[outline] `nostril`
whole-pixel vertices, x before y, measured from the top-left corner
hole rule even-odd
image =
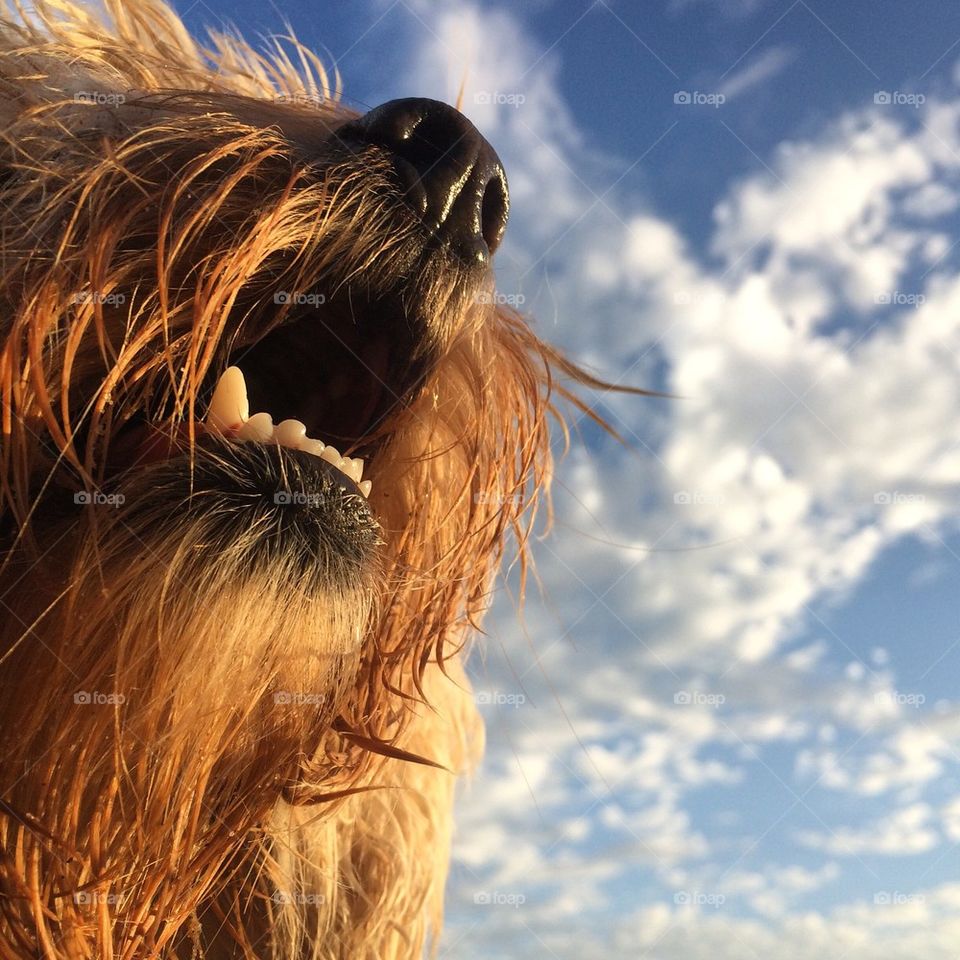
[[[496,250],[502,241],[507,221],[509,209],[509,198],[503,173],[498,167],[497,171],[489,180],[484,190],[481,202],[481,233],[491,256]]]
[[[495,151],[465,116],[449,105],[428,99],[409,98],[387,102],[341,128],[340,135],[344,141],[377,146],[389,152],[408,200],[431,236],[443,241],[465,262],[484,263],[501,243],[508,215],[509,197],[504,172]]]

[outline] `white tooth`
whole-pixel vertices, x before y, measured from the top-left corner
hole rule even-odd
[[[306,437],[306,427],[302,422],[291,419],[282,421],[275,429],[274,434],[274,439],[281,445],[293,448],[299,448]]]
[[[217,383],[205,421],[207,426],[222,432],[234,428],[247,421],[249,414],[249,406],[244,375],[238,367],[232,366],[225,371]]]
[[[354,458],[352,462],[354,471],[352,475],[355,481],[359,483],[362,479],[364,466],[364,462],[362,458]]]
[[[321,458],[339,468],[343,459],[341,455],[337,449],[331,445],[327,445],[321,455]]]
[[[241,428],[237,435],[239,440],[266,442],[273,438],[273,427],[272,416],[268,413],[263,412],[256,414],[248,419]]]
[[[322,455],[325,449],[325,444],[321,441],[310,438],[305,438],[300,444],[299,448],[307,452],[319,457]]]
[[[359,483],[358,486],[361,493],[364,497],[369,497],[372,487],[372,482],[368,480]]]

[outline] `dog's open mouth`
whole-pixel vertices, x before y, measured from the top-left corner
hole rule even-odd
[[[331,464],[354,483],[365,497],[369,495],[372,485],[371,481],[362,479],[364,462],[361,458],[345,457],[332,445],[307,436],[307,427],[301,420],[289,418],[275,424],[271,413],[261,412],[250,415],[247,387],[244,376],[239,367],[233,366],[227,369],[218,381],[203,426],[207,430],[237,441],[279,445],[291,449],[302,450]]]

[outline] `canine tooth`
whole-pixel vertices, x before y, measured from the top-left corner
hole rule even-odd
[[[237,435],[240,440],[263,442],[271,440],[273,436],[273,424],[271,414],[262,411],[249,418],[240,429]]]
[[[300,444],[299,448],[320,458],[324,452],[326,445],[321,441],[310,438],[305,438]]]
[[[372,482],[368,480],[359,482],[358,486],[361,493],[365,497],[369,497],[372,487]]]
[[[231,366],[225,370],[216,385],[207,415],[206,425],[220,431],[224,431],[247,421],[249,417],[249,404],[244,376],[239,367]]]
[[[293,419],[289,419],[281,422],[274,430],[274,439],[281,445],[294,448],[299,448],[306,437],[306,426],[301,422]]]

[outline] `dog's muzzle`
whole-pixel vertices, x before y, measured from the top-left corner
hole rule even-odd
[[[404,98],[387,102],[341,128],[337,136],[345,142],[381,147],[392,156],[398,174],[406,187],[406,198],[421,218],[427,233],[448,244],[464,264],[486,264],[501,242],[509,214],[509,196],[505,174],[498,155],[472,123],[456,109],[439,101],[421,98]]]

